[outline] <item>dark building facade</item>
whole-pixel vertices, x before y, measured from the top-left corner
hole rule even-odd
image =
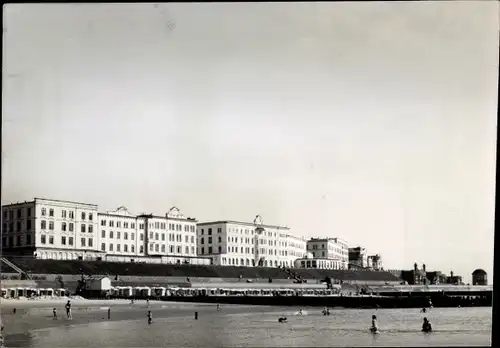
[[[476,269],[472,274],[472,285],[488,285],[487,277],[487,273],[482,269]]]

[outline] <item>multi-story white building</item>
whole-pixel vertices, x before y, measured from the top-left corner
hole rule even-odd
[[[2,206],[2,249],[5,254],[31,256],[46,259],[96,259],[103,256],[98,247],[97,220],[97,205],[59,200],[36,198],[30,202],[10,204]]]
[[[196,219],[184,217],[177,208],[173,208],[164,216],[144,215],[134,216],[124,207],[120,207],[116,210],[98,214],[98,205],[92,204],[36,198],[33,201],[2,206],[2,250],[6,255],[23,256],[32,256],[43,259],[86,259],[90,260],[105,259],[109,261],[206,264],[210,264],[209,257],[197,257]]]
[[[265,225],[261,221],[252,223],[227,220],[201,223],[197,225],[198,247],[198,255],[202,256],[207,255],[211,256],[213,264],[220,265],[243,266],[255,266],[276,267],[281,266],[292,267],[295,259],[305,253],[306,240],[290,236],[288,227]]]
[[[348,269],[349,254],[348,250],[348,246],[347,242],[339,238],[311,238],[307,243],[307,251],[311,253],[314,258],[331,260],[335,260],[334,269]]]
[[[106,259],[120,261],[144,261],[162,263],[180,263],[209,264],[210,260],[206,258],[198,258],[196,251],[196,219],[185,217],[175,206],[164,216],[158,216],[150,214],[133,215],[125,207],[121,207],[114,211],[99,214],[99,223],[101,230],[101,250],[106,252]]]

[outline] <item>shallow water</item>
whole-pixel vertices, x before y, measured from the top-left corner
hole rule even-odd
[[[167,312],[154,313],[154,322],[149,326],[146,319],[106,322],[58,327],[32,331],[28,334],[8,336],[6,342],[8,347],[38,347],[42,348],[73,347],[242,347],[357,346],[457,346],[490,345],[492,314],[491,307],[475,308],[435,308],[424,314],[417,309],[395,309],[361,310],[346,309],[332,310],[332,316],[322,316],[320,308],[307,308],[308,315],[300,316],[295,314],[299,308],[275,308],[263,307],[261,312],[255,312],[259,307],[253,307],[252,313],[248,313],[248,307],[234,307],[229,311],[200,312],[199,320],[194,320],[190,310],[189,316],[173,317],[159,317],[163,315],[168,316]],[[435,331],[430,334],[420,333],[421,323],[424,316],[428,317]],[[369,332],[372,314],[377,314],[381,334],[374,335]],[[288,316],[288,322],[283,324],[278,323],[277,318],[282,315]]]

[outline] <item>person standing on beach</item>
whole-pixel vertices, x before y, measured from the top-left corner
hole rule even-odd
[[[53,308],[53,320],[57,320],[57,315],[56,308]]]
[[[70,320],[72,320],[71,305],[71,304],[70,300],[68,300],[65,306],[67,317]]]
[[[149,309],[147,316],[148,320],[148,324],[151,324],[152,322],[152,314],[150,310]]]

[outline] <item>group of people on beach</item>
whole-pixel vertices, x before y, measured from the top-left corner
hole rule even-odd
[[[65,307],[66,315],[68,320],[72,320],[72,312],[71,307],[72,309],[72,305],[71,303],[69,299],[65,305]],[[57,310],[56,308],[53,308],[53,320],[57,320],[58,319]]]

